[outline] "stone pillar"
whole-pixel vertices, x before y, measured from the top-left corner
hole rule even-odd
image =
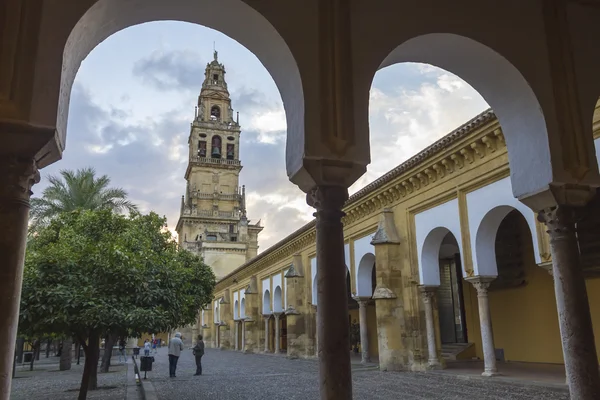
[[[600,398],[600,378],[593,330],[585,281],[581,267],[575,228],[576,216],[576,208],[560,206],[540,211],[538,219],[545,223],[550,239],[550,246],[552,258],[555,294],[557,305],[565,366],[571,398],[584,400]]]
[[[235,327],[234,350],[237,351],[239,350],[238,342],[239,328],[239,324],[240,324],[239,320],[235,320],[234,323]]]
[[[244,320],[243,320],[240,322],[241,326],[241,347],[244,352],[246,348],[246,324]]]
[[[421,292],[425,309],[428,351],[428,361],[430,369],[438,369],[442,367],[438,357],[438,353],[436,336],[436,332],[434,320],[433,304],[435,296],[436,286],[420,286],[419,288]]]
[[[260,345],[261,327],[259,321],[260,321],[259,302],[260,298],[258,292],[257,276],[252,276],[250,279],[250,285],[245,289],[246,309],[246,316],[243,322],[243,351],[246,353],[256,353],[260,351]]]
[[[489,304],[488,289],[491,283],[496,277],[494,276],[475,276],[465,278],[465,280],[472,284],[475,288],[477,292],[481,335],[482,339],[482,348],[484,356],[484,369],[483,376],[493,376],[498,375],[496,361],[491,317]]]
[[[305,296],[305,285],[306,283],[301,254],[294,254],[292,265],[285,276],[287,307],[285,313],[287,320],[287,357],[293,359],[308,354],[309,338],[308,327],[306,322],[307,316],[307,304]]]
[[[269,323],[270,315],[265,314],[263,316],[265,323],[265,333],[264,338],[265,336],[264,347],[264,352],[267,353],[269,352]]]
[[[318,306],[317,321],[317,327],[319,347],[320,391],[321,399],[352,399],[352,386],[349,343],[349,333],[347,317],[348,303],[346,289],[346,279],[347,269],[345,263],[343,229],[341,218],[345,215],[341,210],[348,197],[348,192],[345,187],[337,186],[318,186],[307,194],[307,202],[316,209],[316,240],[318,272],[317,277],[317,302]]]
[[[273,314],[275,318],[275,329],[274,348],[274,352],[275,354],[279,354],[280,350],[280,322],[279,320],[281,313],[273,313]]]
[[[361,351],[362,349],[361,359],[361,363],[370,363],[369,344],[368,332],[367,315],[367,306],[370,299],[366,297],[356,297],[355,299],[359,305],[359,315],[360,335]]]
[[[29,203],[32,185],[39,182],[39,174],[33,159],[6,155],[1,155],[0,160],[0,266],[0,327],[0,354],[2,358],[0,365],[0,399],[6,399],[10,398],[11,383],[19,310],[23,269],[29,213]],[[27,140],[24,136],[23,141]]]

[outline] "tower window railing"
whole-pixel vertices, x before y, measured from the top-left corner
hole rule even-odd
[[[213,158],[201,157],[193,156],[190,158],[190,162],[204,163],[217,164],[235,165],[239,165],[241,164],[240,160],[232,160],[220,158]]]

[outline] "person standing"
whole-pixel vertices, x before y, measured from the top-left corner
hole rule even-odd
[[[125,363],[127,362],[126,351],[126,343],[124,339],[121,339],[119,342],[119,363],[121,363],[121,362]]]
[[[144,354],[145,356],[149,356],[150,355],[151,345],[149,339],[146,339],[144,343]]]
[[[177,332],[174,338],[170,340],[168,345],[169,365],[169,371],[172,378],[176,377],[176,372],[177,364],[180,354],[184,347],[181,338],[181,333]]]
[[[197,376],[202,375],[202,366],[201,361],[202,357],[204,354],[204,350],[205,346],[203,342],[203,337],[202,335],[198,335],[198,340],[196,344],[193,349],[193,353],[195,357],[196,365],[196,372],[194,376]]]

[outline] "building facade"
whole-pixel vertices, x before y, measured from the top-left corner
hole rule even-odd
[[[534,213],[512,196],[509,164],[502,130],[492,111],[486,111],[353,195],[344,206],[344,248],[347,277],[349,336],[359,324],[362,357],[364,361],[378,359],[381,370],[422,370],[444,367],[446,360],[478,358],[485,361],[484,375],[496,375],[496,360],[548,363],[564,363],[553,282],[549,237]],[[317,353],[316,316],[320,307],[317,286],[320,268],[316,258],[316,230],[312,221],[217,282],[214,303],[201,312],[200,319],[207,345],[250,352],[287,352],[288,357],[315,357]],[[600,326],[600,298],[598,217],[578,226],[579,243],[594,326]],[[599,113],[597,108],[594,125],[594,138],[600,137]],[[596,346],[600,346],[600,334],[596,334]],[[600,139],[595,139],[596,149],[600,148]]]
[[[239,153],[241,128],[239,124],[239,112],[235,117],[225,79],[225,67],[219,61],[216,50],[213,61],[207,64],[205,74],[188,140],[189,152],[189,162],[185,173],[186,191],[181,200],[181,210],[176,229],[180,246],[202,257],[205,263],[211,267],[218,279],[228,274],[244,263],[257,255],[258,247],[258,235],[262,229],[259,224],[251,224],[246,215],[245,198],[245,187],[239,185],[239,175],[242,168]]]

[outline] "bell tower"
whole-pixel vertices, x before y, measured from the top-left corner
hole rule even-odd
[[[225,66],[218,61],[218,54],[215,50],[213,60],[206,66],[203,83],[198,99],[188,141],[189,151],[189,162],[185,173],[186,191],[181,200],[180,217],[176,228],[181,246],[203,257],[205,263],[212,267],[217,278],[223,277],[258,254],[258,235],[262,228],[259,223],[251,225],[246,215],[245,198],[245,187],[239,185],[239,174],[242,168],[239,153],[240,136],[239,113],[234,114],[225,78]]]

